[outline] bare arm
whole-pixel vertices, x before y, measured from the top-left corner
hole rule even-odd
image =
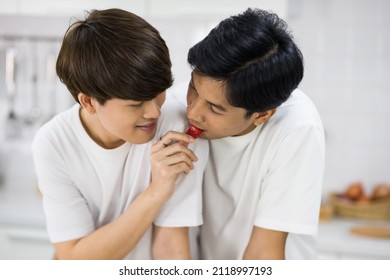
[[[152,181],[145,191],[140,194],[123,214],[113,221],[82,238],[55,244],[56,253],[59,259],[122,259],[131,251],[153,222],[163,205],[171,196],[175,189],[175,183],[178,175],[184,172],[187,174],[193,167],[193,162],[196,158],[192,151],[182,145],[177,144],[166,147],[159,141],[153,145],[151,153],[152,171]],[[171,140],[189,142],[189,136],[181,133],[169,132],[163,137]]]
[[[285,246],[288,233],[284,232],[271,230],[254,226],[251,235],[250,240],[244,253],[243,259],[257,259],[270,260],[285,259]]]
[[[144,234],[153,221],[159,210],[165,202],[164,198],[153,192],[153,190],[149,188],[139,195],[130,206],[122,215],[112,222],[98,229],[89,235],[80,239],[59,243],[55,244],[57,254],[60,259],[121,259],[126,256]]]
[[[153,255],[154,259],[163,259],[167,260],[178,259],[186,260],[191,259],[191,255],[190,250],[188,228],[186,227],[161,227],[155,226],[153,236]]]

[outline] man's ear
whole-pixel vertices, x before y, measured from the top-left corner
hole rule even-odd
[[[267,121],[273,116],[276,111],[276,107],[265,112],[262,112],[254,113],[254,119],[253,121],[254,125],[258,126],[259,125],[266,122]]]
[[[78,99],[81,106],[87,111],[92,114],[96,113],[95,112],[95,107],[94,107],[96,103],[94,99],[89,96],[85,94],[80,92],[78,95]]]

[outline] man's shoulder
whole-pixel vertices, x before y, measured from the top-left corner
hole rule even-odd
[[[180,82],[171,87],[168,91],[167,89],[167,96],[168,96],[177,101],[185,107],[186,107],[186,99],[188,87],[188,83],[184,82]]]
[[[185,104],[181,103],[176,97],[171,95],[167,95],[166,99],[162,107],[162,113],[165,114],[174,114],[178,112],[184,112],[186,111],[186,107]]]
[[[186,115],[186,106],[175,93],[175,89],[167,91],[166,99],[161,109],[160,123],[162,131],[160,132],[164,133],[168,130],[184,131],[188,123]]]
[[[72,123],[76,117],[74,116],[78,111],[78,105],[73,105],[72,107],[56,115],[51,119],[42,125],[37,131],[34,136],[34,140],[33,142],[35,145],[39,143],[43,145],[63,138],[61,135],[68,134],[70,129],[74,128],[74,124]]]
[[[318,111],[315,105],[309,97],[305,93],[298,89],[295,89],[287,101],[277,108],[275,115],[271,118],[269,124],[273,126],[280,127],[287,127],[291,129],[298,128],[304,126],[312,126],[322,128],[322,122]]]

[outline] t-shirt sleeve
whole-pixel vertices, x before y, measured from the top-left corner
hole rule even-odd
[[[187,146],[194,151],[199,160],[195,162],[194,169],[188,174],[180,174],[176,183],[176,189],[174,193],[161,210],[158,216],[155,220],[155,224],[159,226],[174,227],[189,227],[201,225],[203,223],[202,212],[202,184],[204,171],[207,164],[209,149],[207,140],[198,139],[193,143]],[[163,107],[165,109],[163,119],[159,133],[162,135],[171,130],[183,132],[187,125],[185,114],[185,107],[176,100],[169,99]]]
[[[276,153],[271,161],[267,174],[261,183],[261,193],[257,208],[254,224],[257,226],[280,231],[302,234],[315,234],[317,230],[321,197],[322,182],[324,165],[324,155],[325,151],[324,136],[322,128],[311,126],[306,126],[295,130],[286,136],[281,142]]]
[[[61,155],[61,147],[51,137],[51,130],[47,127],[43,127],[35,136],[32,147],[35,167],[38,178],[39,188],[43,195],[43,207],[46,218],[47,228],[51,242],[61,242],[76,239],[86,235],[94,230],[94,223],[86,202],[77,188],[72,181],[67,171],[67,167]]]
[[[191,227],[200,225],[203,223],[202,212],[202,183],[204,170],[207,162],[208,152],[208,146],[206,141],[198,139],[196,145],[193,144],[188,147],[193,149],[199,160],[195,164],[194,169],[188,174],[181,174],[177,180],[176,189],[173,195],[164,206],[160,212],[155,222],[156,225],[170,227],[185,227],[183,226]]]

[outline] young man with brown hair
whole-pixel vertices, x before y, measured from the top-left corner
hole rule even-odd
[[[188,227],[202,224],[201,183],[208,152],[207,142],[201,140],[194,142],[194,138],[180,132],[186,129],[185,111],[180,104],[166,96],[165,92],[172,84],[171,63],[167,46],[157,30],[144,20],[132,13],[117,9],[91,11],[85,20],[80,20],[71,25],[65,34],[57,62],[57,74],[77,102],[73,107],[55,117],[41,128],[35,136],[33,147],[34,160],[44,207],[50,239],[54,244],[57,257],[63,259],[147,259],[155,258],[186,259],[190,258]]]

